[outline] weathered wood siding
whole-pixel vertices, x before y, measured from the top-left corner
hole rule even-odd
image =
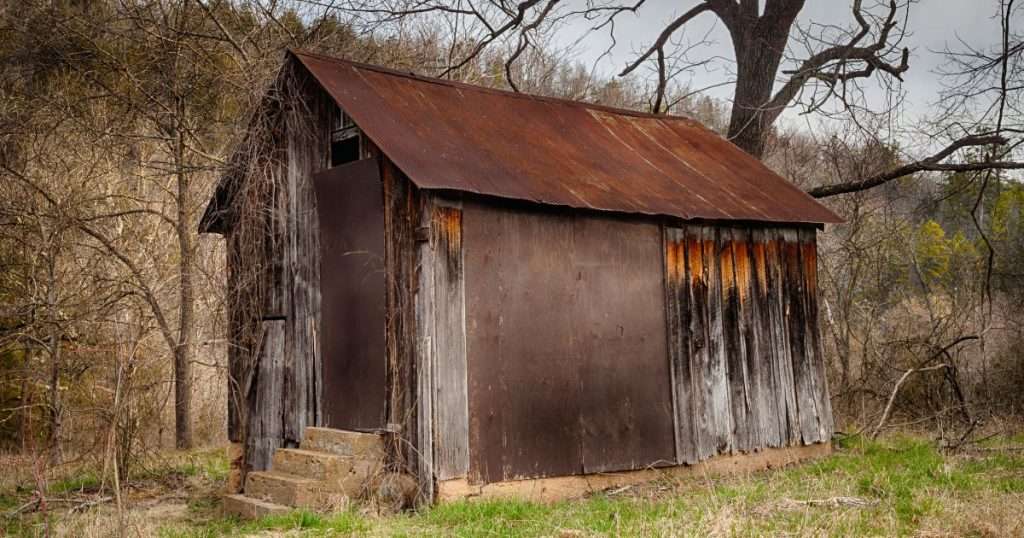
[[[694,463],[717,455],[828,441],[832,427],[817,321],[815,230],[791,228],[663,224],[652,218],[623,217],[466,197],[460,203],[430,195],[423,217],[417,300],[421,473],[439,481],[463,476],[473,483],[643,468],[648,466]]]
[[[420,347],[417,335],[427,333],[419,329],[417,292],[420,267],[419,242],[416,235],[421,213],[421,196],[412,184],[372,143],[368,143],[368,153],[380,166],[385,201],[384,218],[386,284],[386,309],[385,328],[386,350],[386,395],[389,462],[394,470],[420,476],[431,476],[421,468],[427,455],[420,445],[419,432],[423,425],[418,421],[419,413],[417,406]]]
[[[811,229],[682,226],[665,228],[666,305],[669,323],[669,351],[675,384],[678,462],[691,463],[722,453],[747,452],[772,447],[829,441],[833,428],[825,378],[817,311],[815,230]]]
[[[307,426],[319,424],[321,415],[319,238],[312,173],[327,167],[330,100],[301,73],[293,73],[275,90],[281,101],[265,108],[266,116],[258,120],[260,130],[256,139],[249,140],[253,157],[245,171],[231,209],[233,223],[227,233],[228,268],[229,366],[229,437],[234,441],[245,441],[245,460],[249,470],[266,470],[275,447],[298,445]]]

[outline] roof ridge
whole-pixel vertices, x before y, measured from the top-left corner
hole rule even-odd
[[[359,62],[305,50],[288,48],[288,52],[297,56],[305,56],[386,74],[454,88],[501,95],[509,97],[591,109],[603,112],[636,117],[682,121],[704,129],[710,132],[714,132],[697,120],[688,116],[667,114],[657,114],[571,99],[518,92],[452,80],[442,79],[373,64]]]

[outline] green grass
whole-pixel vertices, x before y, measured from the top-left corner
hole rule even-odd
[[[219,499],[215,488],[190,494],[187,520],[164,524],[152,522],[151,534],[167,538],[199,538],[283,532],[290,536],[450,536],[463,537],[508,536],[753,536],[776,535],[854,536],[902,536],[918,534],[969,535],[1011,535],[1024,532],[1019,514],[1024,496],[1024,453],[1011,451],[979,451],[953,456],[938,452],[928,440],[907,436],[875,441],[853,436],[836,443],[835,454],[808,464],[738,477],[671,480],[635,487],[617,494],[597,494],[584,499],[552,503],[500,500],[456,502],[405,514],[378,516],[358,507],[328,515],[300,512],[253,521],[240,521],[219,516]],[[221,451],[191,454],[164,470],[208,484],[223,480],[228,468]],[[858,504],[827,505],[820,502],[839,497],[856,499]],[[67,481],[60,487],[85,487],[93,477],[83,476],[79,482]],[[29,526],[11,521],[6,530],[12,535]],[[1020,444],[1005,438],[990,447]],[[8,506],[13,496],[0,498]]]
[[[217,482],[222,482],[227,478],[229,471],[229,463],[223,449],[209,449],[183,453],[177,453],[164,460],[156,462],[155,466],[140,469],[133,473],[133,479],[152,480],[161,480],[169,477],[192,478]]]
[[[94,491],[99,488],[101,481],[98,475],[91,471],[84,471],[76,476],[67,478],[53,482],[47,487],[49,494],[54,495],[60,495],[79,492],[86,493]]]
[[[296,511],[284,515],[268,516],[256,521],[242,521],[232,518],[215,519],[202,524],[189,527],[170,526],[159,529],[158,536],[162,538],[209,538],[219,536],[231,536],[257,533],[261,531],[305,531],[304,536],[331,535],[354,535],[369,530],[369,521],[355,512],[345,511],[326,515],[303,511]]]
[[[611,536],[706,535],[757,536],[781,534],[847,536],[912,535],[924,528],[971,534],[962,514],[954,512],[958,502],[970,504],[976,498],[1004,500],[1008,516],[1015,518],[1024,480],[1024,458],[1014,453],[998,453],[978,458],[947,457],[935,450],[929,441],[911,437],[897,437],[878,442],[852,437],[837,443],[835,454],[810,464],[743,477],[665,482],[637,488],[616,496],[600,494],[581,500],[545,504],[510,500],[471,501],[447,504],[409,514],[381,517],[348,512],[323,517],[303,512],[246,523],[220,519],[190,529],[191,534],[163,534],[168,537],[192,537],[255,533],[264,530],[291,530],[302,536],[366,534],[380,536]],[[864,506],[822,506],[805,504],[800,501],[829,499],[836,497],[856,497]]]

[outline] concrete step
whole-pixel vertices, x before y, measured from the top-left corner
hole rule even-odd
[[[346,466],[341,467],[335,472],[331,472],[325,475],[322,481],[325,491],[342,494],[350,498],[362,498],[370,489],[372,480],[383,471],[383,460],[353,457]]]
[[[288,474],[272,471],[251,472],[247,475],[245,487],[245,495],[251,498],[291,507],[316,509],[327,501],[323,485],[320,481]]]
[[[222,502],[222,510],[225,515],[233,515],[243,519],[257,519],[264,516],[270,515],[283,514],[291,511],[290,507],[261,500],[239,494],[224,496]]]
[[[383,459],[384,453],[383,437],[377,434],[357,432],[317,427],[308,427],[305,431],[305,435],[300,448],[311,451],[321,451],[343,456],[357,456],[362,458]]]
[[[273,471],[316,480],[323,480],[327,477],[349,472],[352,466],[354,457],[350,456],[342,456],[329,452],[300,449],[289,449],[279,448],[273,453],[272,467]]]

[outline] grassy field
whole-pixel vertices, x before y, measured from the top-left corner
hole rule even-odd
[[[219,451],[180,455],[175,462],[132,481],[121,525],[127,535],[178,538],[246,535],[265,536],[677,536],[1024,536],[1024,450],[1024,436],[993,438],[970,450],[953,455],[940,453],[926,440],[906,435],[873,442],[855,437],[838,442],[834,455],[807,465],[737,477],[666,481],[554,504],[502,501],[456,503],[406,514],[379,515],[359,506],[328,516],[299,512],[248,523],[220,517],[218,495],[227,467]],[[45,516],[35,513],[3,518],[0,534],[39,536],[47,531],[66,536],[108,536],[118,531],[118,513],[111,502],[73,513],[52,508]],[[86,472],[50,484],[50,497],[94,491],[100,486],[95,474]],[[0,511],[7,512],[22,504],[27,495],[8,485],[0,494]]]

